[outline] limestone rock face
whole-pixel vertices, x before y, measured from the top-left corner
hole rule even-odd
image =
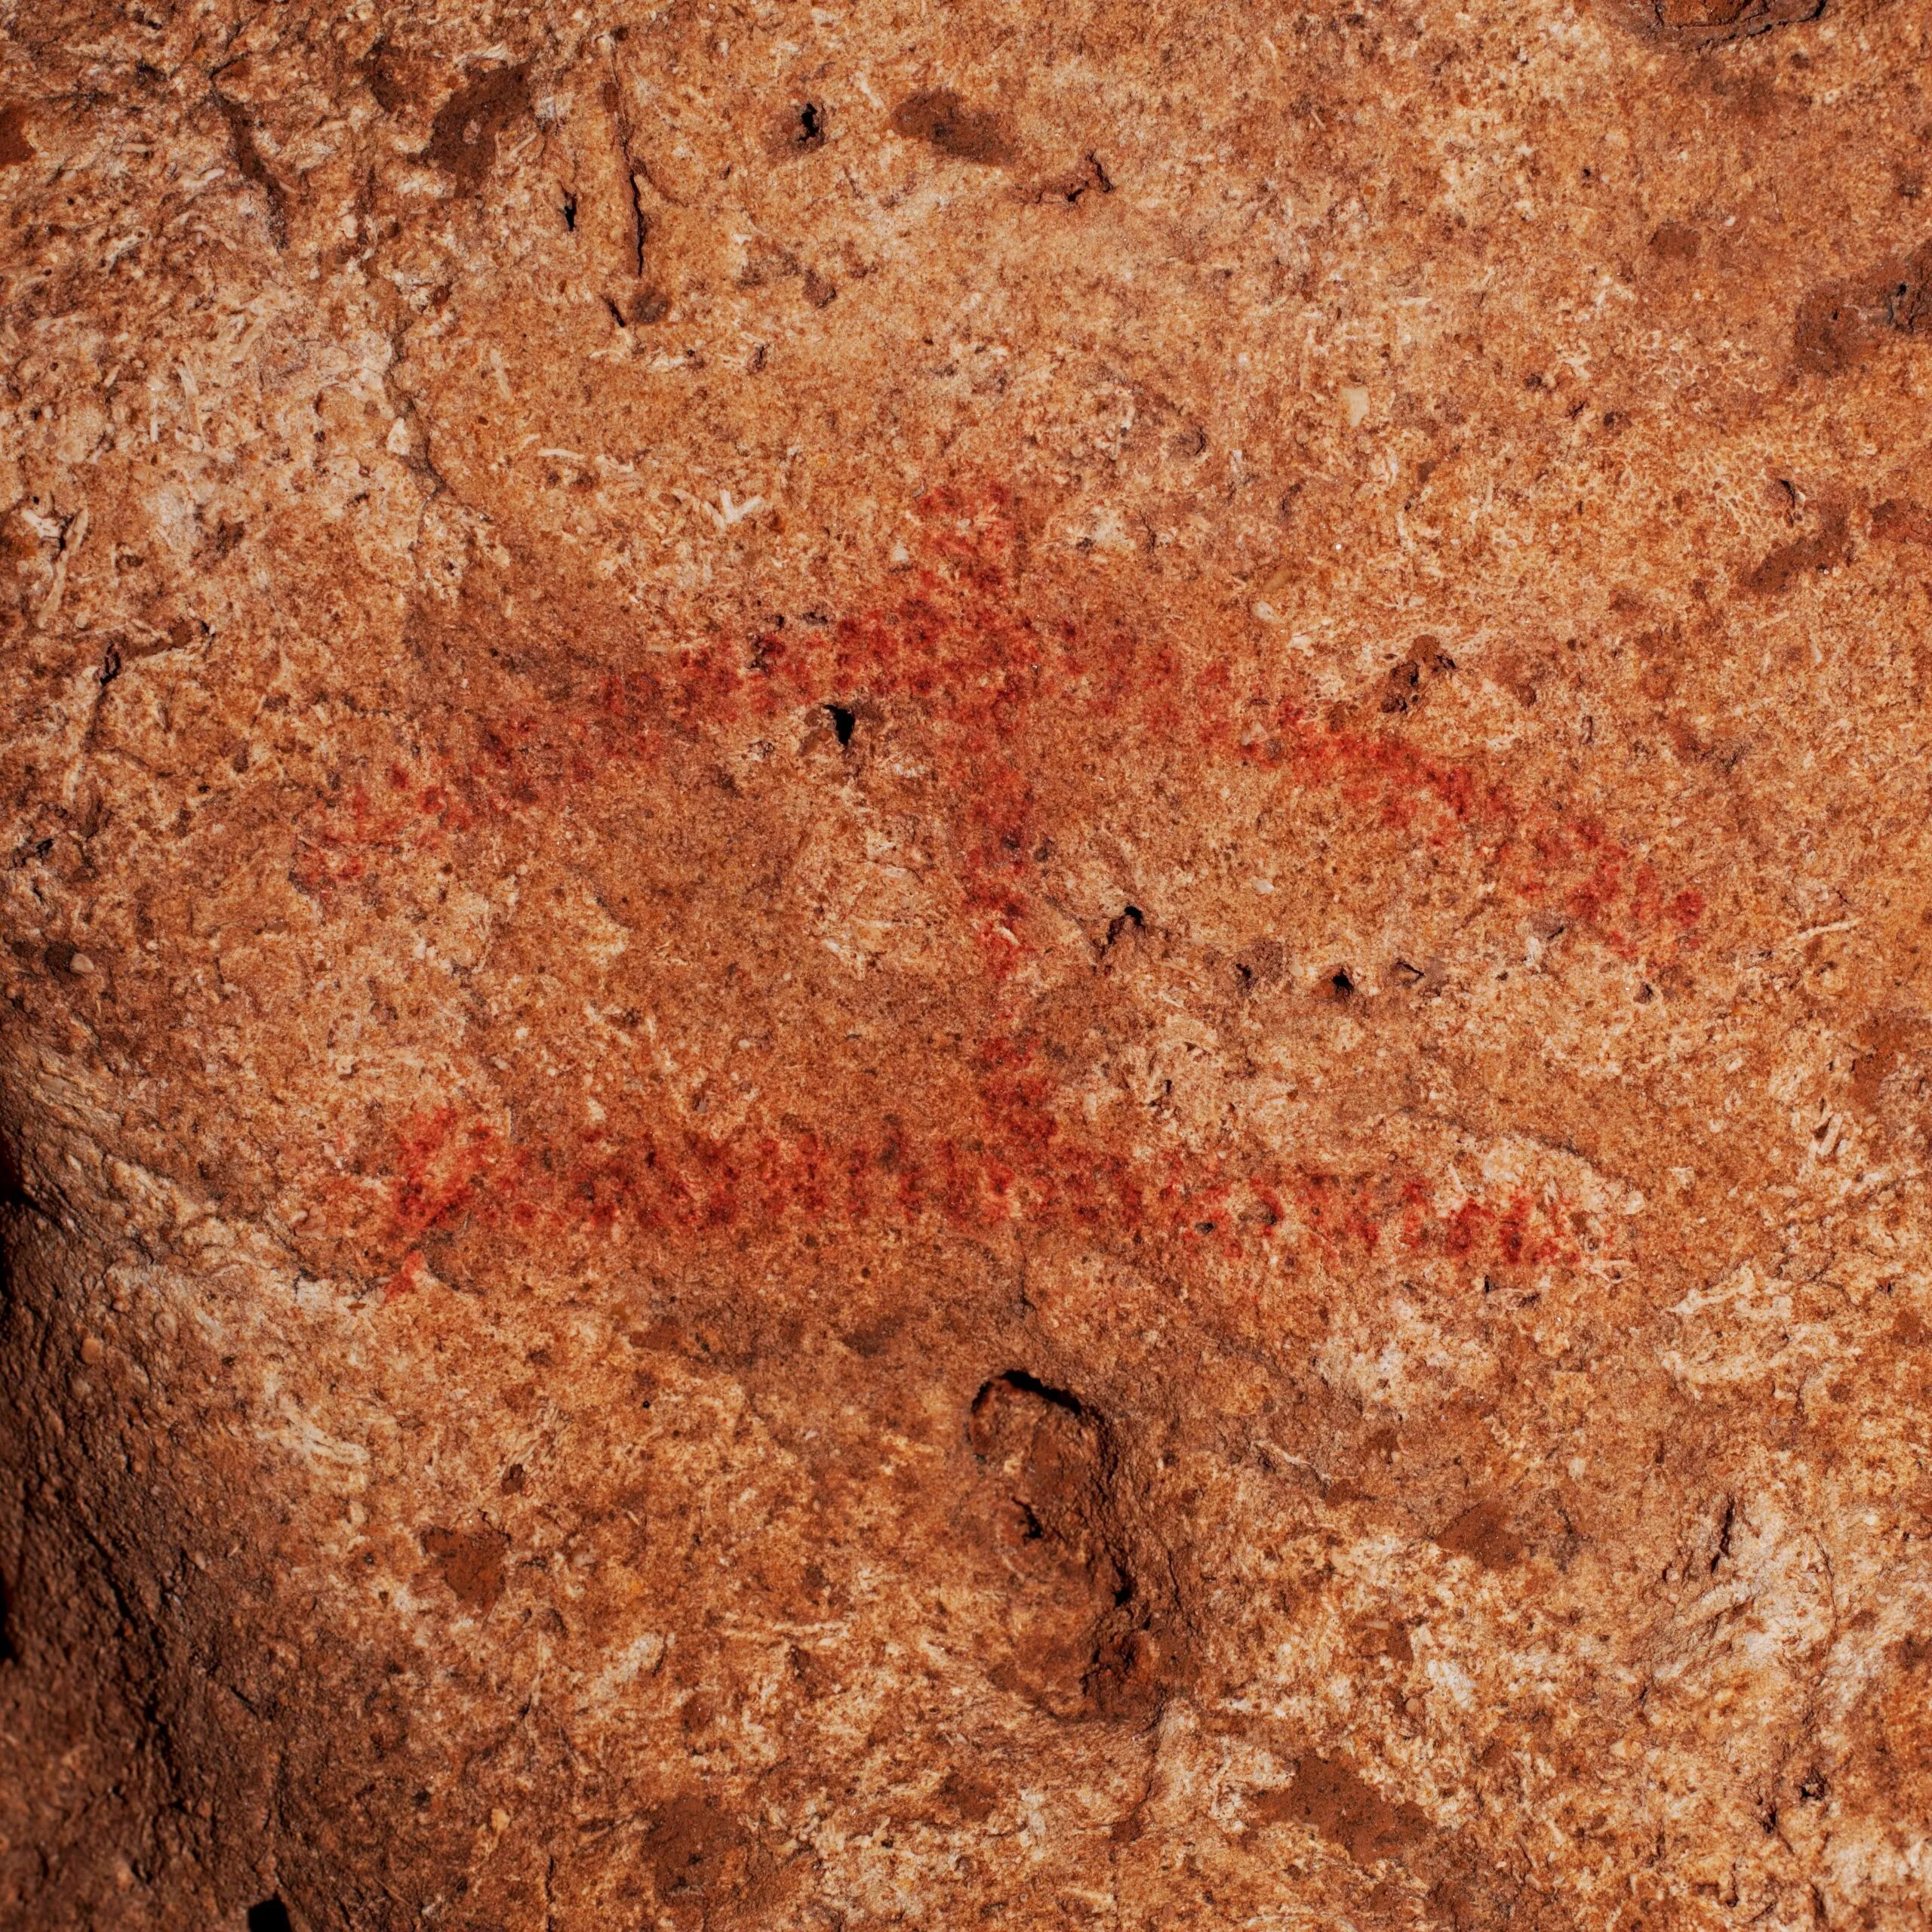
[[[0,1103],[8,1153],[0,1331],[0,1926],[42,1929],[1192,1927],[1910,1927],[1932,1916],[1932,1364],[1928,687],[1932,687],[1932,0],[1223,5],[428,0],[13,0],[0,8]]]

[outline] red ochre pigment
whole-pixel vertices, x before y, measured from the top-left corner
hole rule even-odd
[[[1173,645],[1113,623],[1095,629],[1016,609],[1009,575],[1019,528],[1001,497],[936,492],[927,502],[925,555],[890,607],[825,623],[777,626],[610,672],[592,700],[486,724],[463,751],[445,748],[346,789],[302,829],[297,876],[321,897],[426,854],[460,860],[475,839],[506,826],[534,834],[586,795],[709,738],[723,742],[807,709],[863,703],[909,713],[947,815],[952,891],[974,937],[984,980],[974,1009],[1001,1022],[908,1106],[866,1137],[822,1125],[712,1137],[672,1122],[510,1145],[497,1128],[445,1105],[417,1112],[372,1169],[387,1178],[378,1251],[402,1262],[390,1288],[413,1285],[423,1238],[472,1224],[533,1242],[564,1229],[671,1237],[749,1226],[877,1223],[1077,1229],[1235,1260],[1270,1243],[1306,1241],[1325,1254],[1433,1254],[1467,1264],[1574,1266],[1581,1261],[1567,1204],[1477,1195],[1410,1174],[1355,1178],[1248,1153],[1211,1159],[1171,1149],[1142,1159],[1071,1132],[1051,1107],[1056,1081],[1006,983],[1035,949],[1033,892],[1045,747],[1084,731],[1112,758],[1167,761],[1198,783],[1232,768],[1260,775],[1286,793],[1331,794],[1361,818],[1412,843],[1472,851],[1509,898],[1588,932],[1624,961],[1673,955],[1692,941],[1704,904],[1697,890],[1672,888],[1595,819],[1518,795],[1500,775],[1430,757],[1398,732],[1314,716],[1276,681],[1186,663]]]

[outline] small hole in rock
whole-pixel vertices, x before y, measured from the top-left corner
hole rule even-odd
[[[1345,1001],[1352,997],[1355,989],[1354,983],[1346,968],[1337,968],[1331,976],[1329,983],[1334,996],[1337,1000]]]
[[[825,708],[832,718],[837,741],[841,747],[849,746],[854,736],[856,724],[856,713],[853,709],[835,704],[827,704]]]
[[[562,203],[562,213],[567,230],[573,233],[576,232],[577,202],[574,195],[566,195]]]
[[[288,1910],[278,1897],[273,1897],[249,1906],[246,1916],[247,1932],[294,1932]]]
[[[808,101],[799,109],[798,118],[799,131],[796,143],[801,148],[812,149],[822,145],[826,137],[822,111],[816,103]]]

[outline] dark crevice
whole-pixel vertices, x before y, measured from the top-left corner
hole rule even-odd
[[[287,1907],[278,1897],[272,1897],[249,1906],[246,1915],[247,1932],[293,1932],[292,1922]]]
[[[645,248],[648,231],[648,220],[645,211],[638,175],[628,171],[626,176],[632,206],[633,273],[641,278],[645,272]]]
[[[1663,0],[1648,0],[1635,17],[1641,27],[1657,39],[1690,48],[1712,48],[1747,39],[1774,29],[1814,20],[1824,13],[1829,0],[1689,0],[1689,4],[1668,5]]]
[[[0,1134],[0,1208],[17,1206],[41,1212],[29,1196],[18,1155],[10,1138]],[[0,1290],[6,1285],[5,1257],[0,1252]],[[45,857],[53,841],[44,840],[37,849],[38,856]]]
[[[1090,152],[1084,157],[1078,172],[1050,184],[1040,197],[1044,201],[1057,195],[1070,205],[1077,205],[1084,194],[1094,190],[1103,195],[1112,193],[1115,186],[1096,154]]]
[[[561,211],[567,230],[573,234],[576,232],[577,223],[577,202],[574,195],[567,194],[563,198]]]
[[[1733,1528],[1736,1520],[1737,1509],[1734,1499],[1727,1497],[1719,1534],[1717,1551],[1711,1558],[1709,1567],[1710,1574],[1715,1574],[1722,1562],[1731,1552]]]
[[[798,112],[798,133],[795,138],[796,146],[801,150],[814,150],[823,145],[826,137],[823,111],[817,103],[808,100],[801,106]]]
[[[285,250],[288,242],[287,197],[285,190],[269,170],[261,155],[246,112],[238,105],[216,91],[214,99],[229,128],[235,164],[244,180],[262,192],[267,205],[267,220],[272,239],[278,252]]]
[[[849,746],[855,732],[857,715],[853,709],[834,703],[828,703],[825,708],[831,717],[837,741],[842,748]]]
[[[980,1417],[1002,1389],[1029,1394],[1076,1417],[1084,1417],[1087,1413],[1084,1405],[1071,1392],[1049,1386],[1026,1371],[1015,1369],[992,1377],[981,1386],[971,1406],[974,1417]]]
[[[1145,917],[1138,906],[1129,903],[1109,922],[1105,944],[1107,949],[1111,948],[1130,924],[1137,931],[1145,931]]]
[[[614,76],[603,86],[603,101],[614,126],[630,205],[631,229],[629,252],[632,273],[640,279],[644,273],[645,242],[649,226],[642,200],[641,175],[648,179],[648,171],[642,169],[634,152],[630,125],[622,90]]]

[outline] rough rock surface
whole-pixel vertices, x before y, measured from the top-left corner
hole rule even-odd
[[[9,1928],[1121,1927],[1916,1927],[1932,1916],[1928,686],[1932,686],[1932,2],[1327,5],[431,0],[14,0],[0,9],[0,924],[8,1278],[0,1327],[0,1924]]]

